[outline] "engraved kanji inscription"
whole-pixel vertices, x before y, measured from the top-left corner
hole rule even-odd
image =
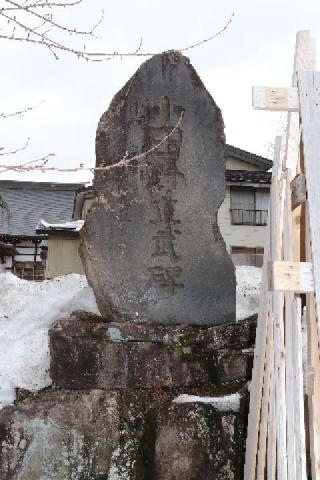
[[[174,206],[178,202],[167,195],[162,197],[159,201],[155,200],[154,202],[154,206],[156,214],[156,219],[150,220],[150,223],[157,224],[157,225],[161,224],[165,224],[176,225],[181,223],[179,219],[174,218],[175,215]]]
[[[182,273],[182,269],[178,266],[171,267],[155,266],[150,268],[149,268],[152,278],[159,286],[164,288],[172,294],[175,294],[177,289],[185,287],[183,283],[178,283],[177,281],[180,277]]]
[[[176,253],[174,242],[181,233],[175,226],[181,223],[180,220],[175,218],[174,204],[178,202],[167,195],[162,197],[159,201],[154,201],[155,212],[156,214],[154,219],[150,220],[150,223],[162,227],[158,229],[152,239],[154,242],[154,250],[152,254],[153,257],[167,256],[174,262],[181,260],[181,256]]]
[[[154,258],[163,258],[166,265],[149,268],[153,281],[161,287],[174,294],[177,288],[183,288],[183,284],[175,282],[182,275],[182,268],[174,265],[183,258],[177,251],[175,242],[182,232],[178,226],[182,223],[175,215],[175,209],[177,201],[173,197],[177,184],[177,177],[184,177],[183,173],[178,170],[177,163],[179,158],[182,141],[182,128],[175,128],[181,112],[181,107],[172,107],[168,97],[160,97],[160,107],[156,106],[150,107],[149,111],[153,115],[149,115],[150,123],[145,129],[146,144],[151,147],[159,145],[150,155],[148,160],[151,168],[146,171],[147,181],[146,187],[151,193],[154,215],[149,222],[157,228],[151,238],[153,247],[150,255]],[[166,137],[174,130],[172,134],[167,138]]]
[[[174,243],[175,238],[176,240],[176,235],[180,235],[182,233],[176,229],[172,229],[171,225],[166,225],[164,229],[158,230],[152,238],[155,243],[155,248],[152,254],[153,257],[167,256],[173,261],[177,261],[181,259],[181,256],[176,254]]]

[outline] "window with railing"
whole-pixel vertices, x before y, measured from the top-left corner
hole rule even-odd
[[[267,225],[268,215],[268,210],[257,210],[235,209],[231,209],[231,220],[232,224],[239,225]]]
[[[231,206],[230,210],[231,214],[231,224],[236,225],[253,225],[262,226],[267,225],[268,219],[269,189],[263,188],[244,187],[231,187]]]

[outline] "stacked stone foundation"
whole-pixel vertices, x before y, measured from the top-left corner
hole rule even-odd
[[[77,311],[68,319],[59,321],[50,331],[50,342],[52,387],[37,393],[21,392],[15,405],[3,409],[0,413],[0,480],[18,479],[23,480],[51,479],[58,480],[185,480],[242,479],[248,401],[247,384],[251,371],[255,320],[251,318],[239,324],[205,327],[105,322],[101,317]],[[237,394],[238,401],[229,408],[224,399],[233,394]]]

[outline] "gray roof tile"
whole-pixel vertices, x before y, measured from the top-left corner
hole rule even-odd
[[[59,184],[40,182],[24,182],[0,181],[0,234],[32,236],[36,235],[36,227],[40,219],[44,219],[51,223],[61,223],[72,219],[73,207],[74,203],[75,193],[84,184]],[[1,203],[6,207],[1,209]]]

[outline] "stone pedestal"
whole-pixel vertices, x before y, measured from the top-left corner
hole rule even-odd
[[[38,479],[63,480],[181,480],[242,479],[247,408],[247,396],[246,383],[250,377],[254,326],[254,319],[237,324],[210,327],[178,326],[173,327],[150,324],[120,324],[104,321],[101,317],[77,311],[68,319],[59,321],[50,331],[51,371],[54,386],[37,394],[21,394],[17,405],[6,408],[0,412],[0,480],[33,480]]]

